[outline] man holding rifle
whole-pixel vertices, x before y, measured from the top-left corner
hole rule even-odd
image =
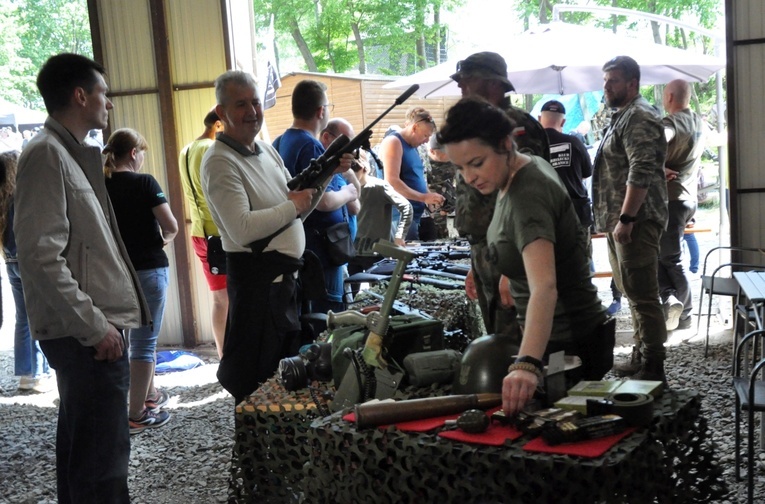
[[[215,87],[217,104],[216,111],[224,126],[224,131],[206,153],[202,163],[202,186],[214,221],[220,231],[223,247],[227,254],[227,287],[230,303],[222,357],[218,372],[219,381],[234,397],[237,404],[275,373],[280,359],[295,352],[290,347],[300,335],[297,305],[296,275],[305,246],[305,234],[299,216],[310,211],[316,198],[322,196],[314,189],[289,191],[287,184],[291,177],[278,153],[269,144],[255,139],[262,125],[263,110],[253,77],[242,71],[229,71],[216,78]],[[341,161],[341,168],[348,169],[353,158],[349,155]]]
[[[472,268],[465,285],[470,299],[478,299],[487,332],[516,334],[518,329],[514,302],[510,294],[508,279],[500,275],[495,266],[486,260],[486,233],[494,211],[496,194],[485,196],[469,185],[459,175],[456,186],[456,208],[455,226],[461,236],[466,236],[471,244]],[[481,97],[505,111],[516,126],[512,133],[519,152],[539,156],[549,161],[550,157],[549,141],[543,127],[525,111],[511,105],[506,93],[513,91],[514,87],[507,77],[507,63],[498,53],[480,51],[457,63],[456,71],[451,77],[458,85],[464,97]]]

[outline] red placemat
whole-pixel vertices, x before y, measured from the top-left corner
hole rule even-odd
[[[437,434],[444,438],[463,442],[493,446],[501,446],[508,440],[515,440],[522,436],[522,432],[510,426],[492,423],[485,432],[477,434],[470,434],[465,432],[460,429],[442,431]]]
[[[592,440],[583,441],[572,443],[564,443],[553,446],[547,444],[541,436],[534,439],[523,446],[524,451],[571,455],[589,458],[595,458],[600,456],[615,445],[622,439],[636,430],[636,428],[632,427],[620,433],[605,437]]]

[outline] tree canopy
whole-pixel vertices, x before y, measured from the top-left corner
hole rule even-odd
[[[63,52],[72,52],[92,57],[92,45],[86,0],[6,0],[0,3],[0,78],[4,84],[0,92],[0,96],[14,103],[42,111],[44,107],[35,84],[36,75],[40,67],[50,56]]]
[[[441,51],[447,27],[440,22],[441,10],[452,10],[465,0],[401,0],[394,2],[386,0],[253,0],[257,25],[264,29],[274,23],[273,44],[278,54],[296,46],[302,56],[306,70],[316,72],[332,71],[338,73],[354,70],[366,74],[372,69],[375,73],[406,74],[441,61]]]

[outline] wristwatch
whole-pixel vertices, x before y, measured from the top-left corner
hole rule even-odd
[[[635,216],[631,216],[623,213],[619,217],[619,221],[623,224],[628,224],[636,222],[637,218]]]

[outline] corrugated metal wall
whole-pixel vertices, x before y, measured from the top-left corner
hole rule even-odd
[[[166,10],[168,23],[168,45],[173,86],[173,102],[176,121],[176,136],[179,150],[195,139],[204,131],[203,118],[215,104],[213,83],[215,78],[226,70],[224,42],[222,30],[222,17],[220,2],[209,0],[167,1]],[[187,218],[189,202],[184,202],[185,214],[182,221],[186,231],[185,236],[187,241],[190,270],[186,274],[190,275],[195,309],[196,337],[199,342],[212,342],[211,319],[212,298],[207,285],[201,265],[193,252],[190,234],[190,222]]]
[[[125,127],[136,129],[146,138],[149,145],[143,171],[154,176],[167,193],[168,183],[162,137],[162,125],[157,88],[156,68],[152,38],[152,25],[147,1],[101,1],[99,5],[99,19],[102,29],[102,41],[104,53],[103,65],[107,68],[110,92],[117,94],[112,99],[115,108],[110,115],[110,131]],[[159,340],[165,344],[180,344],[182,340],[180,314],[178,298],[174,249],[172,245],[165,249],[170,260],[171,273],[165,316]],[[180,223],[183,216],[176,216]]]
[[[275,106],[264,113],[271,140],[282,133],[292,124],[291,103],[291,95],[296,84],[305,79],[317,80],[326,84],[329,103],[336,104],[331,116],[344,118],[350,122],[357,133],[370,123],[395,102],[401,91],[381,88],[393,79],[379,76],[343,76],[307,73],[291,73],[281,78],[282,85],[277,91],[277,101]],[[456,103],[457,99],[423,99],[413,96],[403,104],[395,108],[374,127],[371,141],[372,147],[381,142],[385,131],[392,125],[404,125],[406,111],[411,107],[420,106],[431,112],[437,124],[441,124],[449,107]]]
[[[762,99],[762,84],[765,80],[765,4],[760,0],[726,0],[726,17],[728,32],[727,57],[728,61],[727,82],[728,100],[727,104],[730,152],[731,230],[731,244],[746,247],[765,247],[765,224],[762,217],[765,213],[765,171],[762,166],[765,155],[765,145],[762,140],[765,135],[765,103]],[[762,262],[761,258],[751,256],[743,260]]]
[[[150,147],[143,171],[155,176],[167,194],[172,192],[181,199],[177,157],[172,144],[179,150],[200,135],[204,129],[203,118],[215,103],[213,84],[215,78],[226,70],[227,48],[234,31],[247,47],[240,49],[240,55],[253,54],[251,16],[240,15],[253,9],[250,0],[89,0],[90,15],[96,14],[99,40],[95,41],[108,72],[108,80],[115,108],[110,119],[110,130],[130,126],[145,135]],[[186,222],[186,202],[171,201],[177,219],[184,230],[167,250],[171,268],[171,282],[165,316],[160,338],[160,344],[179,345],[188,342],[212,342],[210,314],[212,300],[189,237],[190,224]],[[187,257],[176,258],[175,249],[184,250]],[[179,285],[187,285],[192,294],[179,290]],[[183,334],[184,329],[195,334]],[[186,320],[181,319],[185,310]],[[155,47],[157,43],[167,45]]]

